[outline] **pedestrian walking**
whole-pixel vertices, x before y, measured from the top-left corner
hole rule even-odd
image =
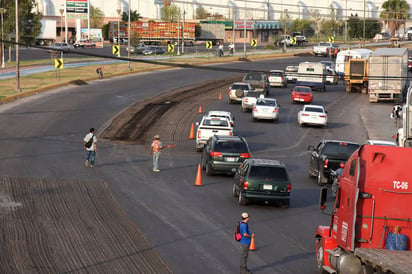
[[[234,52],[234,46],[233,42],[231,42],[228,47],[229,48],[229,52],[232,56]]]
[[[153,154],[153,171],[155,172],[159,172],[159,159],[161,151],[161,150],[163,147],[163,145],[161,141],[160,140],[160,136],[155,134],[154,139],[151,145],[151,154]]]
[[[240,261],[240,273],[243,274],[249,274],[253,273],[247,268],[247,262],[251,240],[251,239],[255,237],[255,234],[250,231],[248,224],[250,217],[248,213],[244,211],[241,215],[242,219],[239,229],[240,229],[240,233],[242,237],[240,241],[240,243],[242,251]]]
[[[219,46],[219,57],[223,56],[224,54],[224,48],[222,43],[220,43]]]
[[[97,139],[95,135],[95,130],[94,128],[90,128],[90,130],[88,134],[84,137],[84,147],[86,151],[86,153],[85,158],[86,156],[85,166],[93,168],[94,166],[97,148]]]

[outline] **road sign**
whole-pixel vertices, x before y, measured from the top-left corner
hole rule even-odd
[[[292,38],[291,39],[291,44],[294,45],[296,44],[296,38],[294,37]]]
[[[168,45],[167,49],[168,53],[173,53],[174,51],[174,44],[168,44]]]
[[[63,58],[58,58],[54,59],[55,68],[57,69],[61,69],[64,68],[64,63]]]
[[[251,41],[251,46],[256,47],[257,45],[257,41],[258,40],[254,39],[252,40]]]
[[[212,41],[206,41],[206,48],[211,49],[213,46]]]
[[[113,45],[112,48],[112,54],[120,56],[120,46],[116,45]]]
[[[328,41],[333,43],[334,41],[334,36],[330,36],[328,39]]]

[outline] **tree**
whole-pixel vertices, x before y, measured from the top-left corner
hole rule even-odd
[[[381,19],[382,17],[386,23],[388,23],[392,36],[394,36],[396,31],[399,29],[402,24],[404,24],[404,20],[405,20],[409,18],[409,10],[410,8],[408,4],[405,0],[388,0],[382,4],[382,8],[383,10],[380,15]]]
[[[309,33],[313,33],[313,29],[311,26],[311,22],[307,19],[296,19],[292,21],[291,26],[291,31],[294,32],[300,32],[304,35],[308,35]]]
[[[161,10],[161,19],[166,22],[172,22],[176,23],[180,20],[181,16],[181,12],[180,8],[173,4],[170,4],[170,2],[165,2],[165,4],[163,8]]]
[[[206,19],[208,15],[207,11],[201,6],[200,7],[196,9],[196,19]]]
[[[353,15],[352,13],[351,15],[347,22],[348,30],[348,34],[350,38],[353,38],[362,39],[363,35],[363,19],[360,19],[357,14]],[[371,19],[367,19],[366,21],[365,19],[365,38],[373,38],[377,32],[378,33],[379,33],[381,29],[381,25],[379,21]]]
[[[27,44],[34,44],[36,38],[39,34],[41,29],[41,24],[40,20],[42,16],[40,13],[33,13],[37,5],[34,0],[19,0],[18,5],[19,29],[19,39],[20,43]],[[16,26],[15,21],[15,1],[10,1],[2,0],[2,6],[8,11],[4,15],[4,29],[5,37],[15,40]]]
[[[139,21],[139,20],[143,18],[136,10],[132,10],[134,11],[131,11],[130,16],[130,21],[133,22]],[[122,21],[127,22],[128,22],[128,12],[123,12],[122,15]]]
[[[91,4],[90,11],[90,26],[93,28],[97,28],[101,27],[103,22],[104,16],[104,12],[99,8],[97,8],[92,5]]]
[[[337,30],[339,26],[339,22],[337,20],[336,12],[335,8],[331,5],[329,8],[329,17],[328,19],[324,19],[323,23],[321,26],[321,32],[327,35],[328,36],[333,36],[335,35],[335,31]]]
[[[287,10],[286,10],[281,14],[280,19],[281,28],[283,28],[283,33],[286,34],[289,30],[289,25],[291,24],[291,20],[290,15],[289,15]]]
[[[324,23],[324,19],[321,15],[319,11],[320,10],[315,9],[311,9],[310,11],[311,21],[314,27],[315,32],[317,35],[319,37],[321,33],[322,26]]]

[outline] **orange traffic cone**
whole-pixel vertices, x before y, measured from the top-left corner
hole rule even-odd
[[[219,100],[222,100],[222,94],[220,92],[219,96]]]
[[[195,138],[194,133],[194,124],[192,123],[190,132],[189,139],[194,139]]]
[[[202,112],[202,108],[203,107],[199,106],[199,114],[203,113]]]
[[[202,186],[201,177],[201,167],[199,163],[198,168],[198,169],[196,177],[195,186]]]
[[[249,248],[250,251],[254,251],[255,249],[255,238],[253,237],[252,236],[251,241]]]

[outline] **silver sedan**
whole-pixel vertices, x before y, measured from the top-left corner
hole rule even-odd
[[[280,105],[278,105],[276,99],[268,98],[258,98],[252,112],[252,120],[255,121],[259,119],[268,119],[273,120],[276,122],[280,121],[279,120],[279,115]]]

